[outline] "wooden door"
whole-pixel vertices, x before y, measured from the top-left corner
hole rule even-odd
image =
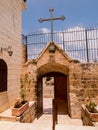
[[[67,93],[67,76],[65,75],[59,74],[55,76],[54,77],[54,88],[55,86],[54,90],[55,92],[54,96],[57,101],[58,99],[58,112],[61,114],[67,114],[68,112],[68,108]]]
[[[39,118],[43,113],[43,92],[42,88],[43,90],[42,85],[42,77],[40,77],[38,78],[37,87],[37,118]]]

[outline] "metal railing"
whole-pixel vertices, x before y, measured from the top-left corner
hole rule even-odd
[[[79,60],[82,62],[94,62],[98,61],[98,28],[94,28],[96,27],[92,28],[86,29],[83,28],[69,29],[65,31],[55,32],[53,34],[53,39],[68,55],[74,59]],[[41,32],[39,33],[28,35],[26,37],[27,51],[28,59],[35,59],[40,53],[47,44],[48,43],[51,41],[51,33],[45,33]]]
[[[27,45],[27,36],[26,36],[22,34],[22,43],[23,45]]]

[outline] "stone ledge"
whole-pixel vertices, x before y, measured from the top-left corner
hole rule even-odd
[[[5,110],[7,111],[5,111],[1,113],[0,114],[0,122],[1,120],[4,121],[11,121],[16,122],[14,121],[23,122],[27,122],[28,123],[33,122],[36,117],[36,106],[37,106],[35,101],[30,101],[29,103],[29,107],[22,115],[18,117],[14,116],[12,116],[11,109],[12,108]]]
[[[36,117],[36,111],[37,103],[33,101],[34,102],[30,101],[29,104],[29,108],[19,117],[17,117],[17,120],[19,120],[19,122],[26,123],[32,123]]]

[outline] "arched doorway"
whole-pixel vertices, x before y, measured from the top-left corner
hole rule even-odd
[[[42,79],[44,77],[53,77],[54,79],[54,99],[60,100],[64,100],[64,104],[62,103],[61,105],[61,102],[58,106],[58,110],[59,114],[68,114],[68,88],[67,90],[68,86],[68,69],[65,67],[58,64],[52,65],[50,64],[49,66],[49,64],[46,66],[48,67],[45,66],[42,67],[42,68],[39,69],[40,75],[38,77],[37,95],[38,99],[38,109],[37,114],[38,112],[38,119],[43,113],[43,86],[42,82],[43,84]],[[43,68],[44,67],[45,74],[44,72],[43,72]],[[45,71],[45,67],[47,68],[46,69]]]
[[[5,61],[1,59],[0,60],[0,92],[8,91],[7,90],[7,65]]]

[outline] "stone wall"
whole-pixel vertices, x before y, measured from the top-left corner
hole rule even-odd
[[[12,46],[13,55],[11,56],[8,55],[7,51],[4,51],[0,52],[0,59],[3,59],[7,64],[8,71],[7,80],[8,78],[7,85],[7,92],[5,93],[0,94],[0,105],[2,108],[0,107],[0,112],[6,109],[14,103],[15,98],[19,96],[20,76],[22,67],[24,62],[23,57],[21,41],[22,27],[21,28],[22,22],[22,8],[24,7],[23,4],[24,4],[23,0],[0,0],[0,34],[0,47],[7,48],[9,45]],[[4,94],[5,96],[2,95]]]
[[[66,73],[67,74],[66,66],[67,68],[70,64],[70,62],[72,59],[65,53],[59,48],[56,48],[56,49],[55,53],[50,53],[47,47],[45,49],[47,50],[43,50],[42,54],[37,58],[37,68],[40,69],[40,67],[45,66],[42,68],[44,68],[43,72],[44,71],[48,72],[48,69],[50,72],[50,68],[52,72],[52,69],[54,69],[59,72],[60,71],[63,73]],[[64,69],[63,70],[58,70],[62,68],[60,66],[61,64],[63,68],[64,66]],[[51,64],[50,65],[50,66],[47,65]],[[53,66],[54,64],[55,66],[56,67]]]
[[[29,61],[26,63],[22,69],[22,74],[29,73],[30,73],[30,75],[31,83],[30,83],[28,88],[26,88],[26,94],[25,99],[31,101],[36,101],[37,99],[37,69],[36,62],[32,60],[30,61]]]
[[[2,111],[8,108],[9,106],[8,96],[7,92],[4,92],[0,93],[0,111]]]
[[[36,110],[37,105],[36,102],[29,102],[29,107],[21,116],[16,118],[17,121],[24,123],[32,123],[36,117],[36,112],[37,108]]]
[[[80,118],[81,116],[81,104],[85,103],[85,99],[89,96],[87,95],[90,94],[96,99],[98,95],[98,63],[80,63],[74,64],[74,63],[70,65],[69,74],[69,94],[68,92],[69,96],[70,105],[71,111],[70,109],[71,115],[71,117],[76,118]]]
[[[37,98],[36,90],[37,88],[37,78],[43,76],[47,73],[52,72],[58,72],[67,75],[67,87],[68,105],[68,114],[73,118],[81,118],[81,105],[85,103],[85,99],[87,98],[89,93],[96,99],[96,98],[98,95],[98,63],[81,63],[75,60],[73,60],[65,54],[64,54],[62,50],[60,50],[57,46],[55,53],[49,53],[47,46],[46,49],[43,50],[39,57],[35,60],[31,60],[26,63],[24,67],[24,71],[30,71],[32,74],[32,79],[33,83],[30,91],[33,91],[31,92],[27,91],[27,98],[33,100],[35,99],[33,98]]]

